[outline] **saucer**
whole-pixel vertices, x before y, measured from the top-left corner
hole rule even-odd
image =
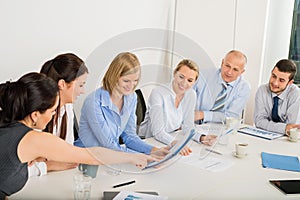
[[[247,156],[248,154],[247,153],[243,155],[239,155],[235,153],[237,152],[235,151],[232,153],[234,157],[241,158],[243,158]]]
[[[294,142],[298,142],[298,139],[294,139],[288,138],[289,141]]]

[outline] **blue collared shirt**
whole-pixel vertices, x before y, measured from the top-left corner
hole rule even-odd
[[[254,121],[257,128],[265,129],[266,130],[280,133],[285,134],[285,129],[287,124],[300,124],[300,90],[297,86],[293,84],[288,86],[280,95],[278,95],[279,99],[278,104],[278,114],[281,122],[273,122],[271,116],[273,105],[273,98],[277,94],[272,93],[269,87],[269,84],[265,84],[260,86],[256,93],[255,100],[255,104]]]
[[[84,147],[100,146],[116,150],[127,152],[138,152],[150,154],[151,150],[153,147],[140,139],[136,132],[136,117],[135,113],[137,101],[137,97],[135,93],[124,96],[123,108],[120,113],[116,106],[112,102],[110,98],[109,92],[101,88],[99,88],[85,99],[81,112],[79,134],[79,139],[73,143],[77,146],[86,146]],[[121,146],[119,143],[119,136],[123,139],[125,146]]]
[[[199,77],[193,87],[196,92],[197,98],[195,110],[204,112],[204,117],[203,122],[219,122],[224,121],[225,117],[241,117],[242,112],[246,105],[248,99],[250,95],[250,84],[240,76],[236,80],[232,82],[228,83],[226,100],[224,108],[219,111],[210,111],[213,107],[215,100],[220,92],[223,88],[222,84],[224,82],[221,76],[221,69],[211,68],[207,68],[201,70]]]

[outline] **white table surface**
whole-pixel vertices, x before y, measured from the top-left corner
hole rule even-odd
[[[268,140],[246,135],[239,133],[229,134],[229,142],[227,146],[221,145],[216,146],[217,150],[221,151],[224,155],[219,155],[212,153],[208,156],[217,157],[221,157],[234,162],[233,166],[221,172],[213,172],[201,169],[198,167],[186,164],[179,159],[161,170],[154,169],[149,172],[141,171],[133,167],[121,166],[123,172],[119,175],[112,175],[105,173],[105,167],[101,166],[99,168],[97,177],[92,182],[91,199],[102,199],[103,195],[103,191],[118,191],[122,190],[137,191],[155,191],[163,196],[167,196],[171,199],[273,199],[300,199],[300,195],[286,196],[279,191],[269,183],[269,179],[300,179],[300,173],[281,170],[263,168],[261,162],[261,151],[272,153],[295,156],[300,156],[300,142],[297,143],[289,142],[286,137],[279,138],[275,140]],[[9,197],[9,199],[73,199],[73,175],[79,171],[76,169],[64,171],[48,173],[46,176],[30,178],[24,188],[17,193]],[[236,142],[244,142],[249,144],[248,156],[244,158],[237,158],[232,155]],[[199,154],[204,145],[192,141],[189,144],[193,151],[193,154]],[[113,185],[129,181],[134,179],[136,183],[118,188],[112,188]],[[156,145],[163,146],[153,139],[148,139],[148,142]]]

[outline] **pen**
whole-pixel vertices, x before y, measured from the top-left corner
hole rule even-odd
[[[233,129],[229,129],[224,135],[226,135],[233,131]]]
[[[219,152],[211,149],[206,148],[207,151],[221,155],[223,154]]]
[[[135,183],[135,180],[134,180],[132,181],[131,181],[119,184],[113,186],[113,188],[121,187],[127,185]]]

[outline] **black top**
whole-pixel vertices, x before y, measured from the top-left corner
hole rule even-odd
[[[0,199],[4,199],[5,197],[17,192],[17,191],[21,190],[27,181],[28,175],[27,163],[21,163],[18,157],[17,152],[17,148],[20,141],[31,129],[23,124],[18,122],[12,124],[5,127],[0,127],[0,147],[2,147],[0,153]]]

